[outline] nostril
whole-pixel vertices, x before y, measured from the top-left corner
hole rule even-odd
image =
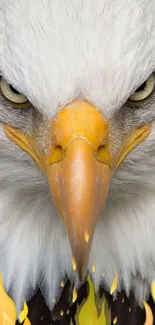
[[[110,158],[110,154],[108,145],[107,144],[105,145],[99,146],[97,149],[96,156],[99,161],[104,162],[109,164],[111,159]]]
[[[104,153],[107,148],[107,145],[102,145],[98,147],[97,150],[97,155],[100,156]]]
[[[61,159],[62,161],[63,155],[63,151],[62,147],[58,145],[59,146],[55,146],[52,153],[50,163],[52,164],[60,161]]]

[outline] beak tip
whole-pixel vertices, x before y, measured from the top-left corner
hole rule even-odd
[[[78,279],[81,283],[82,282],[84,281],[86,275],[86,271],[82,270],[84,269],[79,269],[78,271],[77,269],[77,273]]]

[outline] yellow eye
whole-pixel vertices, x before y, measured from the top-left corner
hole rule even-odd
[[[134,102],[140,102],[148,98],[153,92],[155,88],[155,76],[154,74],[150,74],[152,75],[137,89],[129,98],[129,101]]]
[[[24,108],[30,106],[30,104],[28,100],[24,95],[20,93],[9,84],[7,82],[3,77],[1,77],[0,82],[0,91],[5,100],[9,102],[11,105],[16,107],[17,108]]]

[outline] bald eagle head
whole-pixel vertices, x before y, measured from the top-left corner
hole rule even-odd
[[[30,298],[39,286],[50,309],[53,308],[53,297],[59,297],[61,290],[60,282],[68,279],[78,287],[85,278],[87,274],[91,275],[97,290],[100,284],[109,290],[115,271],[119,274],[118,290],[125,289],[127,295],[134,287],[134,294],[140,305],[150,291],[150,284],[154,277],[155,267],[154,239],[155,215],[154,197],[155,193],[155,38],[155,0],[115,1],[109,2],[105,0],[76,1],[72,0],[59,1],[23,0],[3,0],[0,7],[0,162],[0,273],[2,273],[6,290],[10,293],[20,309],[24,301]]]

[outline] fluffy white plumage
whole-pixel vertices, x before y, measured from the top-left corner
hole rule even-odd
[[[44,0],[0,0],[0,70],[2,75],[16,88],[27,96],[32,104],[39,109],[41,113],[50,118],[70,101],[78,97],[83,98],[91,102],[102,111],[107,118],[113,118],[114,114],[124,105],[127,99],[147,78],[153,71],[155,67],[155,0],[123,0],[119,1],[95,0]],[[0,194],[0,272],[2,272],[6,289],[11,293],[20,310],[23,301],[32,295],[38,283],[50,308],[52,308],[52,298],[60,294],[60,288],[59,283],[66,274],[73,280],[75,276],[71,263],[71,252],[64,227],[58,217],[51,198],[47,182],[35,162],[5,136],[2,123],[0,129],[0,179],[1,183]],[[155,276],[155,255],[154,244],[155,222],[155,151],[154,147],[155,139],[155,126],[153,121],[153,128],[150,136],[130,153],[113,178],[103,219],[99,222],[95,234],[91,252],[90,269],[95,258],[97,267],[93,276],[97,288],[102,280],[109,289],[115,272],[120,272],[119,288],[124,288],[128,294],[133,287],[137,300],[141,304],[150,291],[150,285]],[[155,121],[155,97],[150,104],[138,111],[135,119],[141,119],[151,117]],[[4,105],[0,104],[0,119],[3,123],[3,115]],[[105,273],[104,280],[101,272]]]

